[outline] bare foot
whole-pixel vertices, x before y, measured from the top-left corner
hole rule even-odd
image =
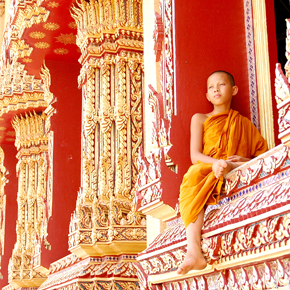
[[[216,178],[220,178],[220,177],[225,175],[232,169],[231,162],[223,160],[224,159],[219,159],[212,165],[212,169],[216,177]]]
[[[178,267],[177,274],[182,275],[184,275],[188,273],[189,271],[194,270],[201,270],[207,267],[207,263],[202,253],[201,254],[201,250],[192,253],[192,254],[188,252],[186,255],[184,260],[182,264]]]

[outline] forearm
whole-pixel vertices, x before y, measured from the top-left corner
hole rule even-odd
[[[213,163],[217,161],[217,159],[211,157],[203,154],[200,152],[195,152],[191,154],[191,160],[193,164],[196,164],[198,160],[199,161],[205,163],[213,164]]]

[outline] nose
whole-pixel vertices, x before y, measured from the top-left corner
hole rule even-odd
[[[217,86],[214,87],[214,92],[217,92],[219,89],[219,87]]]

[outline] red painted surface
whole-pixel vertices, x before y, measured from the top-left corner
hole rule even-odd
[[[176,77],[176,83],[177,115],[173,119],[171,133],[171,139],[173,146],[169,154],[172,159],[178,166],[178,175],[169,174],[163,177],[163,189],[170,194],[171,198],[177,201],[179,194],[179,187],[183,176],[191,164],[190,157],[190,124],[191,116],[197,112],[204,113],[209,113],[212,109],[211,105],[207,100],[205,96],[206,92],[206,83],[208,75],[212,72],[218,70],[225,70],[230,72],[235,78],[236,84],[239,88],[239,92],[233,99],[232,107],[240,112],[241,114],[250,118],[250,111],[248,77],[247,57],[245,33],[244,12],[244,5],[243,0],[233,1],[229,0],[221,1],[216,1],[207,0],[203,1],[182,1],[175,5],[176,33],[176,65],[175,69]],[[172,182],[175,178],[176,182]]]
[[[9,260],[12,255],[13,248],[16,241],[16,231],[17,209],[17,201],[18,179],[16,176],[16,164],[18,160],[16,158],[17,151],[15,145],[8,145],[4,144],[6,145],[1,145],[5,155],[4,160],[4,165],[9,173],[6,177],[9,181],[4,188],[6,197],[6,218],[5,231],[4,254],[1,260],[1,272],[4,278],[0,282],[0,289],[8,284],[8,266]]]
[[[22,58],[18,60],[24,64],[25,64],[25,69],[27,69],[29,74],[32,74],[39,78],[39,73],[44,59],[48,60],[72,62],[77,62],[77,60],[80,56],[80,52],[76,44],[67,44],[59,42],[58,37],[62,34],[72,34],[75,36],[77,32],[77,28],[71,28],[68,24],[75,21],[70,15],[71,4],[75,0],[64,1],[44,2],[41,6],[45,7],[46,10],[50,11],[47,21],[39,24],[34,24],[31,28],[27,28],[24,33],[22,39],[34,49],[29,57],[34,62],[28,63],[24,62]],[[45,38],[34,38],[30,36],[30,32],[40,32],[45,33]],[[56,24],[60,27],[54,30],[45,29],[44,25],[48,23]],[[50,46],[46,48],[39,48],[34,45],[40,42],[49,43]],[[55,49],[59,49],[60,48],[67,49],[69,53],[65,54],[59,54],[55,53]],[[55,3],[60,5],[57,7],[51,7],[51,3]]]
[[[48,268],[51,263],[69,254],[68,249],[68,238],[70,218],[75,209],[78,190],[80,186],[81,146],[81,101],[82,103],[81,91],[77,87],[77,77],[81,68],[79,64],[51,61],[46,62],[51,74],[51,91],[58,100],[53,105],[57,112],[52,117],[52,125],[51,129],[54,133],[53,172],[53,201],[52,216],[49,221],[48,226],[48,240],[51,245],[51,250],[42,249],[42,265]]]

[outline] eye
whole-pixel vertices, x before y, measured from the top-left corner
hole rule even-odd
[[[214,86],[209,86],[209,89],[212,89],[213,87]]]

